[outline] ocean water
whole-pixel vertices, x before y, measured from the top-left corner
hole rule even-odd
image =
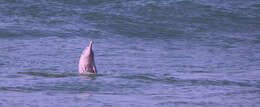
[[[260,0],[254,0],[138,0],[15,0],[0,0],[0,107],[108,107],[214,107],[226,106],[231,107],[260,107]],[[90,40],[94,41],[94,48],[96,64],[98,71],[97,75],[82,76],[78,74],[78,61],[82,51],[88,45]]]

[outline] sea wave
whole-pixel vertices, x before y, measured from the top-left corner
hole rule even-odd
[[[24,0],[22,1],[0,1],[0,37],[32,36],[67,36],[97,34],[101,35],[105,33],[105,35],[114,34],[128,36],[142,36],[155,37],[160,36],[164,37],[166,36],[171,37],[203,33],[221,32],[232,33],[237,32],[244,33],[251,32],[259,34],[258,28],[260,27],[259,14],[259,1],[253,0],[246,2],[239,0],[232,2],[231,1],[215,0],[211,1],[199,0],[192,1],[188,0],[168,0],[162,1],[150,0],[152,1],[140,0],[129,1],[123,0],[114,0],[110,1],[102,0],[93,0],[65,1],[67,0],[49,1],[45,0],[39,1]]]

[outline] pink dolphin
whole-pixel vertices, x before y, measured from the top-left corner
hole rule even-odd
[[[92,44],[93,44],[91,40],[89,46],[85,49],[81,55],[79,62],[79,67],[78,69],[80,74],[96,74],[97,72],[96,66],[95,65],[94,56],[94,52],[92,50]]]

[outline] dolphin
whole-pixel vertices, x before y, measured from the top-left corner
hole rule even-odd
[[[94,58],[94,53],[92,49],[93,42],[91,41],[90,40],[89,46],[86,48],[85,49],[82,53],[80,58],[79,63],[78,69],[80,74],[96,74],[97,72],[97,71]]]

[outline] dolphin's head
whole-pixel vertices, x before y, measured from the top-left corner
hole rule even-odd
[[[94,73],[95,74],[97,73],[94,59],[94,53],[92,49],[93,43],[93,41],[90,41],[89,45],[84,51],[81,56],[79,63],[79,72],[82,74]]]

